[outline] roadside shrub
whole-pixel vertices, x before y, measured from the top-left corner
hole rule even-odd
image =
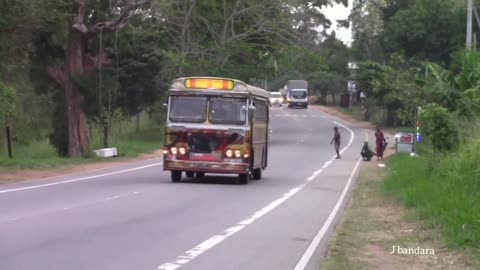
[[[459,132],[455,124],[455,119],[451,113],[449,113],[447,109],[437,105],[438,104],[428,104],[424,109],[421,115],[422,127],[427,140],[431,143],[435,151],[441,152],[445,152],[454,150],[457,148],[459,141]]]

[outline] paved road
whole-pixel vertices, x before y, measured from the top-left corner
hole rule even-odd
[[[361,132],[342,122],[341,132],[345,149],[342,160],[334,160],[333,148],[330,144],[335,119],[314,110],[292,110],[284,108],[272,108],[272,116],[269,166],[262,179],[243,186],[235,185],[232,177],[206,177],[204,182],[171,183],[168,173],[161,171],[161,160],[146,161],[115,168],[67,176],[0,186],[0,270],[110,270],[192,269],[197,270],[267,270],[318,269],[332,229],[338,219],[333,214],[342,209],[339,199],[353,176],[352,172],[358,160],[362,137]]]

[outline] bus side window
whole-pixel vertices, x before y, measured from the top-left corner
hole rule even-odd
[[[260,100],[256,102],[257,104],[255,111],[255,114],[258,119],[264,121],[266,120],[268,116],[267,115],[267,105],[264,101],[260,101]]]

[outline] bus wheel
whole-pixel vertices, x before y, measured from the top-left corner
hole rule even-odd
[[[188,171],[187,170],[186,175],[188,178],[193,178],[195,174],[194,172]]]
[[[260,168],[256,168],[258,169],[254,169],[252,173],[252,179],[255,180],[260,180],[262,176],[262,169]]]
[[[171,178],[172,182],[180,182],[182,177],[182,171],[171,171]]]
[[[196,175],[197,178],[203,178],[205,175],[205,173],[203,172],[197,172]]]
[[[237,180],[238,184],[243,185],[248,184],[249,177],[249,173],[245,173],[247,174],[239,174],[238,178]]]

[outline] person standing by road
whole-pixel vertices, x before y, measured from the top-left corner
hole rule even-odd
[[[376,147],[377,161],[379,160],[383,160],[383,149],[385,138],[383,133],[378,126],[376,129],[375,135],[376,139]]]
[[[336,158],[339,159],[340,157],[340,152],[339,154],[341,140],[341,136],[339,130],[338,132],[338,127],[334,127],[334,136],[331,142],[332,145],[334,142],[335,149],[337,156]]]

